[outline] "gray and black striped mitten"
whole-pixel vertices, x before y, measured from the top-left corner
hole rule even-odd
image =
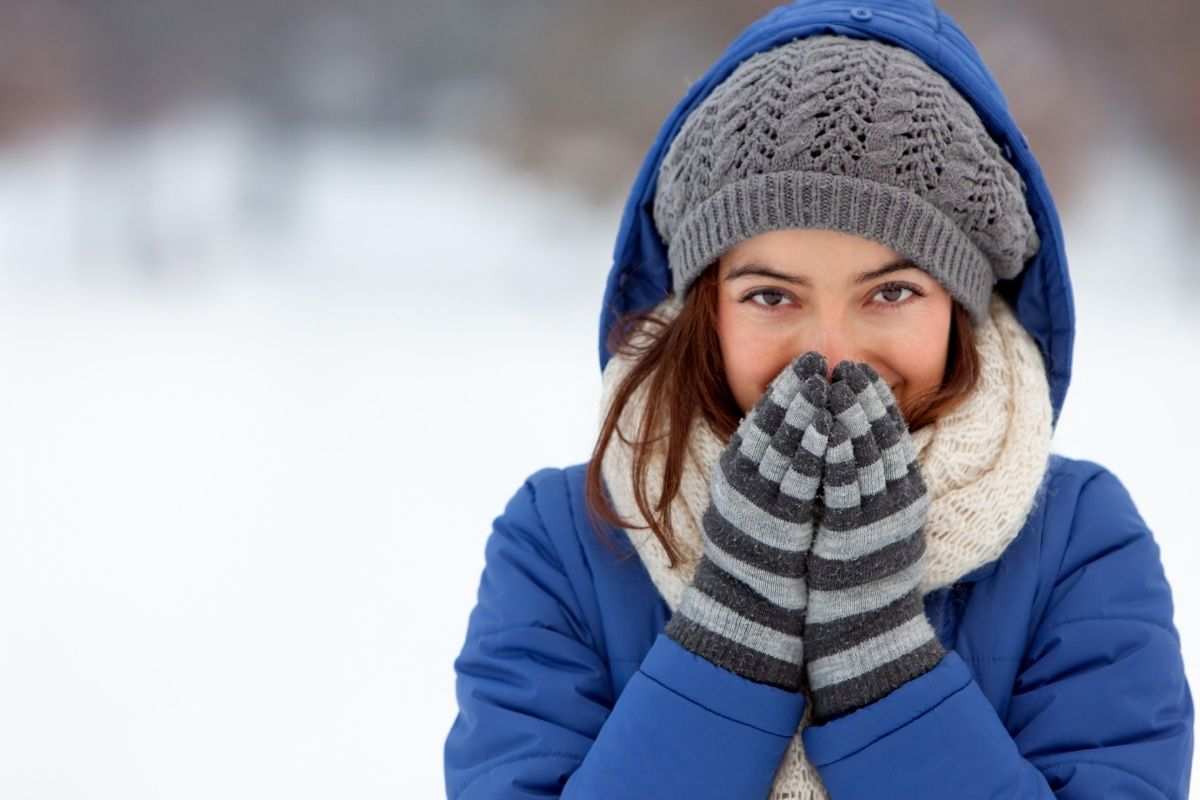
[[[820,483],[823,456],[832,420],[827,409],[827,361],[817,353],[806,353],[782,371],[739,426],[714,467],[710,484],[710,503],[702,519],[703,552],[695,574],[664,632],[683,646],[714,663],[750,679],[796,692],[804,674],[802,637],[807,594],[805,582],[806,559],[813,537],[815,497]]]
[[[834,419],[824,462],[822,514],[808,563],[809,605],[805,629],[806,667],[812,693],[814,722],[824,722],[872,703],[935,666],[945,653],[925,615],[919,586],[924,570],[925,538],[923,528],[930,500],[916,461],[916,451],[889,387],[868,364],[842,361],[835,370],[829,392],[829,409]]]

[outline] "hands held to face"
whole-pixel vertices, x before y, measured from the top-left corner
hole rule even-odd
[[[817,353],[806,353],[782,371],[739,426],[712,472],[710,504],[703,518],[703,556],[666,633],[696,654],[753,680],[796,690],[808,682],[818,724],[869,704],[936,665],[944,653],[925,617],[919,585],[923,573],[924,525],[929,499],[909,433],[888,385],[865,363],[841,362],[827,382],[827,361]]]

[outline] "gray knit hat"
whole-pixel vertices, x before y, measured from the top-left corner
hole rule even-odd
[[[667,244],[675,294],[681,297],[698,275],[728,249],[746,238],[780,228],[825,228],[854,234],[885,244],[925,270],[970,311],[976,322],[985,318],[994,281],[1017,276],[1039,247],[1039,239],[1024,199],[1024,183],[965,99],[939,74],[909,50],[869,40],[823,35],[799,39],[757,54],[740,64],[686,119],[660,166],[653,213],[659,233]]]

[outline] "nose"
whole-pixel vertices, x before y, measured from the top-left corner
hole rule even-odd
[[[821,316],[816,322],[816,327],[806,339],[805,349],[800,352],[817,351],[825,357],[827,364],[827,379],[832,381],[832,374],[837,365],[843,361],[866,361],[864,351],[853,332],[848,329],[844,319],[832,313],[828,313]]]

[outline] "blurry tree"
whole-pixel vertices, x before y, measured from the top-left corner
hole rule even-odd
[[[187,0],[0,0],[0,138],[86,115],[109,126],[135,125],[182,104],[230,103],[247,110],[274,137],[291,140],[333,126],[388,136],[415,129],[440,136],[467,137],[497,149],[527,166],[602,195],[622,192],[667,112],[744,26],[777,4],[766,0],[610,0],[604,3],[569,0],[222,0],[200,4]],[[1200,1],[1158,0],[1146,5],[1119,0],[1010,0],[942,0],[989,62],[1056,189],[1067,196],[1077,182],[1082,142],[1136,135],[1162,149],[1192,176],[1200,176],[1200,150],[1193,134],[1200,120]]]
[[[42,0],[38,3],[0,4],[3,22],[0,26],[0,146],[45,128],[62,124],[78,117],[85,99],[81,79],[92,39],[83,29],[83,20],[63,3],[56,0]]]

